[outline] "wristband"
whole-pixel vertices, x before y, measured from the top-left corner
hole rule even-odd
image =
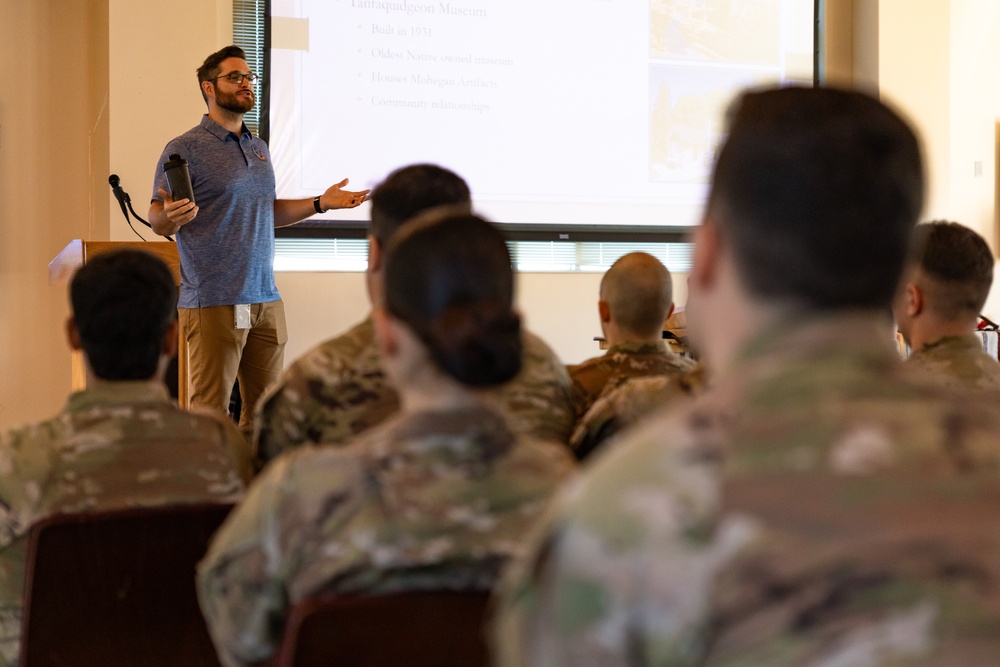
[[[313,205],[316,213],[321,214],[327,211],[321,207],[320,196],[318,196],[313,199]]]

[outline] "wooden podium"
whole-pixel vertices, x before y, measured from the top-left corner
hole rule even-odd
[[[179,260],[176,244],[167,242],[125,242],[89,241],[77,239],[70,242],[49,264],[49,285],[67,285],[76,269],[85,264],[90,258],[105,252],[126,248],[142,250],[158,256],[166,263],[171,270],[176,284],[180,285]],[[186,338],[179,334],[178,347],[178,404],[187,409],[189,396],[187,380],[188,352]],[[86,384],[86,375],[82,355],[75,350],[72,355],[72,391],[84,390]]]

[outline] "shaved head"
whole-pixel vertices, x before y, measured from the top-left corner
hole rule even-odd
[[[624,334],[640,337],[649,337],[659,333],[672,305],[672,285],[670,273],[660,260],[644,252],[634,252],[622,256],[611,266],[602,279],[600,290],[600,299],[608,304],[611,319]]]
[[[985,240],[973,230],[954,222],[944,221],[934,221],[917,226],[912,244],[914,250],[912,263],[919,271],[917,278],[924,292],[927,305],[942,320],[976,319],[986,301],[993,281],[994,258]]]

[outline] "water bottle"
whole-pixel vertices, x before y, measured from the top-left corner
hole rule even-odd
[[[182,158],[177,154],[172,154],[167,162],[164,163],[162,167],[167,179],[172,199],[176,201],[187,198],[194,203],[194,195],[187,161]]]

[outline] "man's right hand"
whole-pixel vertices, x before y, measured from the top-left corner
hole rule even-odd
[[[150,206],[149,219],[154,232],[162,236],[171,235],[175,233],[184,225],[190,222],[196,217],[199,207],[193,202],[186,198],[175,201],[166,190],[161,188],[156,191],[163,198],[163,202],[153,201]]]

